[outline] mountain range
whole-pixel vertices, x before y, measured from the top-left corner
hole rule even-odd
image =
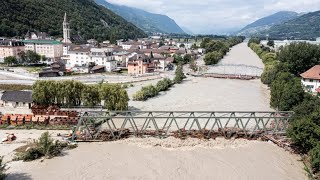
[[[114,41],[121,38],[132,38],[145,37],[147,36],[143,31],[108,9],[97,4],[92,0],[12,0],[1,0],[0,11],[0,36],[9,37],[24,36],[27,31],[47,32],[51,36],[62,37],[62,23],[64,14],[66,13],[70,22],[71,31],[71,35],[78,35],[85,39],[89,39],[93,38],[99,41],[108,40]]]
[[[260,37],[264,38],[264,37],[268,36],[273,39],[309,39],[313,40],[320,36],[320,11],[311,12],[307,13],[299,13],[288,11],[282,11],[260,19],[248,25],[235,34],[239,35],[243,35],[249,37],[255,36],[256,37]]]
[[[295,18],[299,16],[299,14],[295,12],[289,11],[281,11],[279,12],[278,12],[269,16],[267,16],[257,20],[254,22],[246,26],[237,33],[239,35],[246,36],[250,36],[258,34],[261,32],[264,32],[270,29],[272,26],[280,24],[287,21]]]
[[[268,33],[270,37],[272,37],[278,39],[284,38],[287,39],[314,39],[318,37],[320,37],[320,11],[315,11],[317,12],[313,12],[302,15],[298,17],[282,23],[277,25],[272,26],[266,33]]]
[[[126,6],[122,6],[113,4],[110,3],[105,0],[95,0],[97,4],[103,5],[104,6],[135,25],[143,30],[148,33],[172,33],[183,34],[185,33],[181,27],[179,27],[175,21],[169,17],[165,15],[151,13],[143,10]]]

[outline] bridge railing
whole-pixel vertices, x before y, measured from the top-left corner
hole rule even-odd
[[[289,120],[290,120],[294,112],[263,112],[225,111],[144,111],[122,111],[118,112],[104,111],[88,111],[82,113],[80,120],[74,130],[73,139],[92,140],[100,139],[105,140],[117,140],[128,136],[145,137],[150,136],[162,138],[173,136],[183,138],[190,136],[191,137],[214,138],[218,136],[223,136],[227,138],[234,136],[248,138],[256,137],[267,134],[284,134],[287,128]]]

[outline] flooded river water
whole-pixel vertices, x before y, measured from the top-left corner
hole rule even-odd
[[[160,95],[145,102],[140,102],[130,101],[128,105],[141,110],[182,111],[180,110],[189,111],[268,111],[272,110],[269,105],[270,99],[270,94],[267,86],[263,85],[259,79],[247,81],[242,80],[219,79],[194,77],[189,76],[182,84],[175,85],[172,89]],[[220,63],[223,64],[241,64],[251,66],[256,66],[262,68],[264,66],[261,60],[245,43],[241,43],[241,44],[234,46],[228,54]]]

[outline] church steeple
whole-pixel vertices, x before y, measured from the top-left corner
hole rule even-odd
[[[64,17],[64,22],[67,22],[67,16],[66,11]]]
[[[66,12],[64,16],[63,27],[63,43],[72,43],[70,39],[70,26],[67,20],[67,15]]]

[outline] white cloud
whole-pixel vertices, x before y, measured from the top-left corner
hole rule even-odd
[[[196,1],[190,0],[106,0],[111,3],[139,8],[140,8],[153,13],[165,14],[172,18],[180,25],[186,27],[196,33],[220,32],[229,29],[237,28],[238,29],[257,19],[279,11],[286,10],[300,12],[307,12],[320,10],[320,0],[245,0],[200,0]]]

